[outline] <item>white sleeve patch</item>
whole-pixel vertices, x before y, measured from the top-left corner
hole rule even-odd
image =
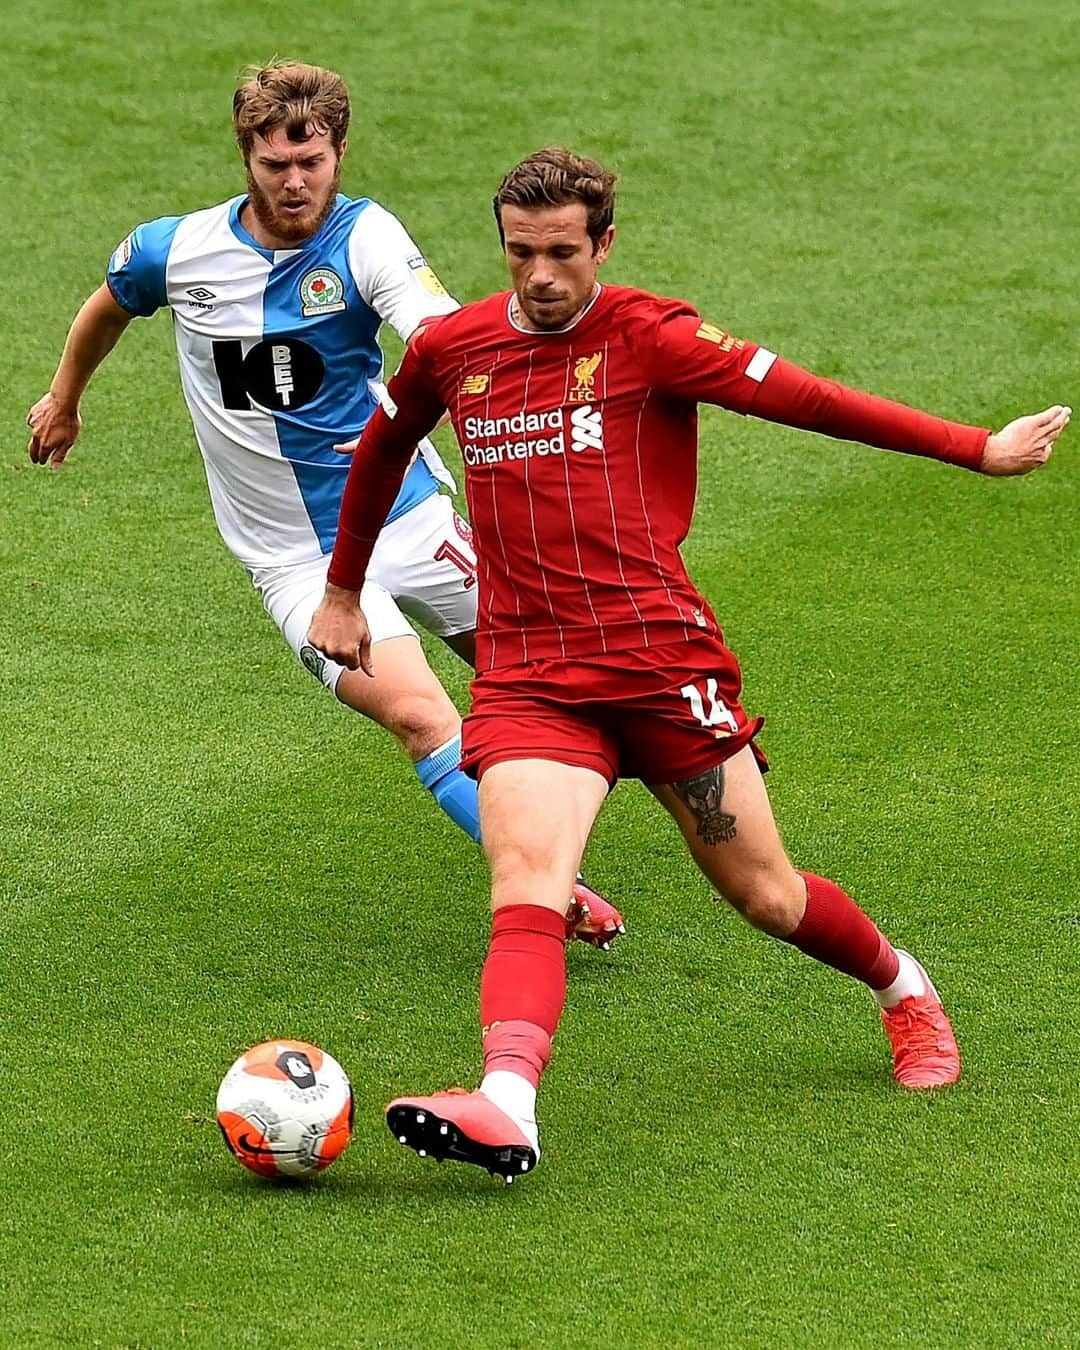
[[[760,346],[748,364],[745,371],[746,376],[760,383],[768,372],[777,358],[776,354]]]
[[[445,290],[400,221],[374,201],[358,217],[349,241],[350,266],[361,296],[382,320],[392,326],[404,342],[424,319],[456,309],[458,304]]]
[[[122,271],[131,259],[133,246],[131,232],[116,247],[107,268],[112,271]]]

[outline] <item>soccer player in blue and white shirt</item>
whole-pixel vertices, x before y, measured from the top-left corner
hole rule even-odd
[[[406,341],[424,321],[457,308],[398,219],[376,202],[338,192],[350,114],[348,90],[338,74],[319,67],[286,61],[255,71],[233,95],[233,126],[247,173],[247,192],[204,210],[139,225],[113,252],[104,283],[87,299],[74,320],[49,391],[28,413],[30,458],[61,466],[80,431],[79,401],[95,371],[133,319],[171,308],[183,390],[205,466],[217,526],[226,545],[247,569],[270,614],[300,659],[345,704],[379,722],[397,737],[440,806],[474,839],[479,837],[476,785],[460,771],[460,716],[426,661],[406,612],[472,663],[476,614],[476,574],[469,527],[440,488],[454,483],[431,441],[421,441],[370,562],[362,603],[379,647],[375,679],[329,661],[304,640],[324,585],[350,458],[340,452],[357,438],[385,393],[377,334],[385,321]],[[588,941],[605,944],[622,926],[616,911],[582,883],[577,889],[567,925]]]

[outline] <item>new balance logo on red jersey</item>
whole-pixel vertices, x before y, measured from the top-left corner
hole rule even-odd
[[[573,409],[570,416],[571,428],[571,449],[577,453],[590,449],[603,450],[602,410],[586,404]]]

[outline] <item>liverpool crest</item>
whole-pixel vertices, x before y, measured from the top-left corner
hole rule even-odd
[[[602,353],[598,352],[590,356],[579,358],[574,365],[573,375],[576,383],[569,393],[569,401],[584,403],[593,401],[594,396],[593,392],[596,374],[602,360]]]

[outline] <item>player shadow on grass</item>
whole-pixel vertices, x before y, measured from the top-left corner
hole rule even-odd
[[[421,1170],[392,1175],[393,1141],[388,1139],[386,1154],[370,1152],[358,1169],[349,1169],[347,1155],[331,1169],[313,1178],[262,1177],[238,1168],[200,1169],[191,1179],[191,1189],[217,1198],[234,1197],[246,1205],[263,1197],[269,1202],[280,1200],[282,1204],[304,1204],[335,1203],[339,1198],[360,1199],[380,1203],[405,1196],[430,1199],[432,1194],[469,1197],[492,1190],[499,1194],[509,1189],[500,1177],[490,1177],[471,1169],[434,1164]]]

